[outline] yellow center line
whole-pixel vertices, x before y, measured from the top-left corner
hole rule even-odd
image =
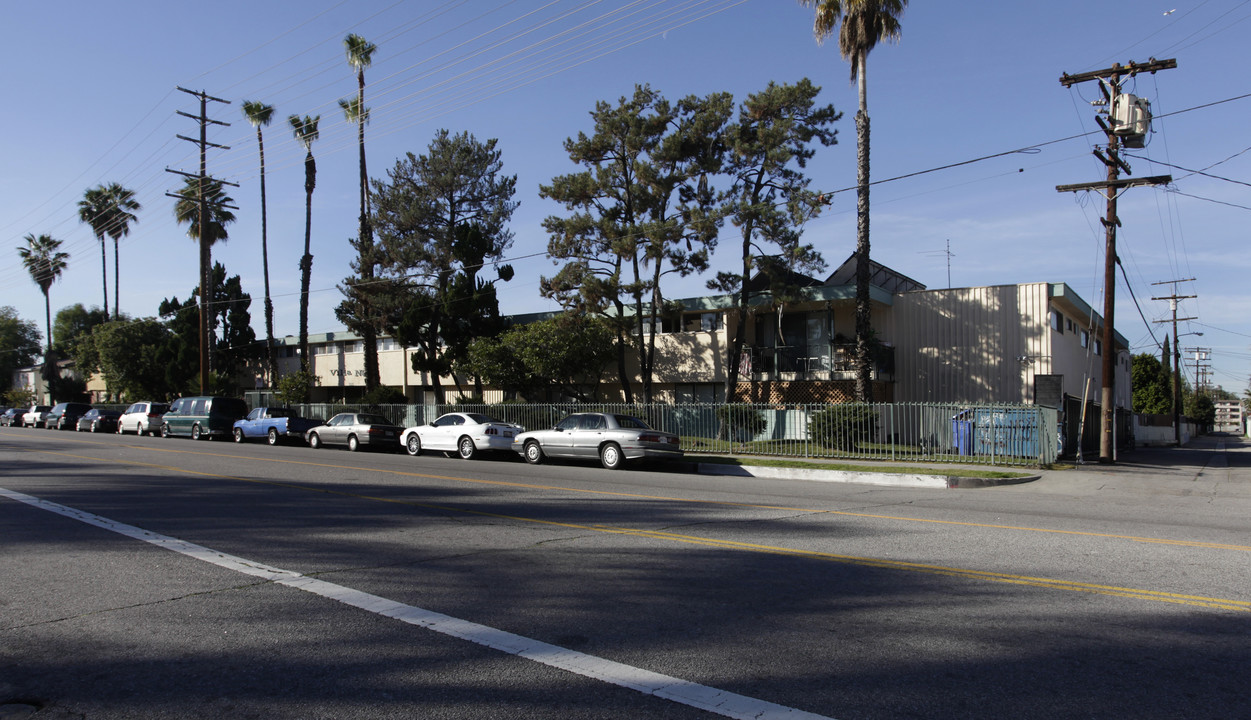
[[[134,445],[126,445],[131,448],[159,452],[225,458],[235,460],[244,459],[270,463],[297,465],[342,470],[349,470],[502,487],[536,490],[550,490],[580,494],[648,500],[809,513],[923,524],[940,525],[1086,537],[1183,547],[1251,552],[1251,546],[1084,531],[921,518],[851,511],[823,510],[810,508],[699,499],[592,489],[575,488],[564,486],[450,476],[399,470],[371,468],[320,462],[301,461],[277,458],[245,458],[228,454]],[[89,443],[109,447],[117,447],[100,443]]]
[[[1062,590],[1218,609],[1251,612],[1251,601],[1236,600],[1071,581],[929,564],[815,551],[642,529],[554,521],[383,497],[287,482],[262,480],[187,469],[175,466],[121,459],[102,458],[61,452],[26,450],[30,452],[102,462],[155,468],[180,473],[300,490],[461,514],[601,533],[633,536],[692,545],[772,554],[826,561],[865,567],[905,571],[1005,583],[1056,590]],[[317,463],[259,458],[264,461],[386,473],[398,475],[530,488],[556,489],[601,494],[645,498],[656,496],[581,490],[551,486],[483,480]],[[772,506],[667,498],[659,498],[688,502],[758,508],[782,509]],[[159,450],[168,452],[232,458],[238,460],[238,456],[179,450]],[[814,511],[856,515],[860,514],[831,511]],[[950,523],[960,525],[978,525],[971,523]],[[909,518],[890,518],[901,520],[913,520]]]

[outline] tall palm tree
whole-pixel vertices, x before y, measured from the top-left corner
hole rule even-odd
[[[369,120],[369,110],[364,104],[365,77],[364,70],[371,65],[376,46],[357,34],[348,34],[344,40],[347,62],[357,75],[358,91],[355,99],[338,101],[348,122],[357,125],[359,154],[360,208],[358,245],[360,277],[366,283],[373,278],[374,263],[372,257],[373,241],[371,224],[369,218],[368,183],[364,137],[364,129]],[[363,323],[360,329],[364,346],[365,384],[367,392],[377,388],[380,383],[377,350],[377,333],[373,322],[371,304],[367,295],[360,295],[359,302]]]
[[[211,370],[211,353],[210,310],[206,303],[212,298],[211,257],[211,247],[218,241],[224,241],[229,238],[225,226],[234,222],[236,218],[229,208],[234,201],[224,191],[223,182],[210,178],[186,177],[184,187],[176,193],[179,197],[174,206],[175,219],[180,224],[189,224],[187,236],[196,241],[200,248],[200,285],[201,381],[201,392],[208,392],[207,381],[208,374]],[[202,218],[200,196],[202,182],[207,218]]]
[[[301,275],[301,285],[299,329],[299,341],[301,357],[301,369],[308,373],[310,366],[308,339],[308,297],[311,280],[311,269],[313,257],[311,253],[311,216],[312,198],[316,181],[316,164],[311,149],[312,143],[319,139],[318,124],[321,116],[306,116],[290,115],[288,121],[295,138],[306,151],[305,165],[306,225],[304,245],[304,253],[300,261]]]
[[[205,195],[209,212],[206,239],[210,248],[218,241],[227,241],[228,233],[225,226],[235,221],[236,217],[228,207],[235,201],[225,193],[223,182],[206,177],[204,181]],[[177,224],[188,224],[187,237],[197,241],[201,239],[201,220],[199,210],[199,197],[200,179],[196,177],[186,177],[183,188],[176,193],[179,197],[174,206],[174,213]]]
[[[869,217],[870,124],[867,108],[867,88],[866,77],[867,55],[882,40],[898,41],[901,31],[900,19],[908,0],[799,0],[802,5],[815,8],[814,35],[820,44],[837,31],[840,55],[851,65],[851,78],[858,85],[858,110],[856,116],[857,140],[857,185],[856,308],[855,316],[856,336],[856,395],[861,402],[872,402],[870,342],[871,326],[869,291],[870,256]]]
[[[131,223],[137,223],[138,219],[134,212],[142,209],[140,203],[134,199],[135,192],[115,182],[102,187],[107,200],[105,230],[114,243],[115,252],[114,317],[120,319],[119,298],[120,280],[119,282],[119,240],[129,234]]]
[[[244,101],[242,105],[242,111],[246,119],[256,128],[260,161],[260,184],[262,235],[262,255],[265,299],[264,297],[267,349],[267,358],[270,376],[270,387],[275,387],[278,376],[277,358],[275,353],[273,330],[273,310],[268,269],[267,244],[267,212],[265,174],[265,160],[262,128],[271,123],[275,107],[256,101]]]
[[[108,213],[110,205],[109,199],[103,186],[98,186],[85,191],[83,199],[78,202],[78,211],[80,222],[89,224],[100,245],[102,265],[103,297],[103,308],[106,322],[108,318],[107,277],[107,261],[105,240],[108,230]]]
[[[39,287],[45,299],[47,338],[47,352],[50,356],[53,341],[51,325],[49,290],[54,281],[58,279],[67,266],[69,254],[59,250],[62,243],[46,234],[37,236],[29,234],[24,237],[27,247],[19,247],[18,252],[23,264]]]

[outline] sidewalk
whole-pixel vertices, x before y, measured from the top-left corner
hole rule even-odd
[[[702,474],[880,485],[920,488],[982,488],[1044,481],[1049,486],[1079,486],[1132,478],[1137,481],[1150,480],[1165,486],[1177,485],[1176,490],[1193,490],[1196,481],[1219,482],[1242,481],[1251,494],[1251,440],[1239,436],[1217,434],[1195,437],[1187,447],[1138,448],[1118,453],[1115,464],[1101,464],[1095,459],[1061,470],[1041,470],[1036,468],[981,465],[906,463],[908,472],[856,472],[820,467],[839,463],[835,461],[810,459],[806,468],[785,468],[700,462],[698,456],[689,456],[695,472]],[[926,474],[924,468],[932,468],[948,473],[962,469],[1019,474],[1019,477],[999,479],[955,476],[944,474]]]

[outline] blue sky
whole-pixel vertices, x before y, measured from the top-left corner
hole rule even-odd
[[[356,137],[336,104],[356,90],[341,40],[352,31],[379,45],[367,78],[367,150],[371,177],[378,177],[408,150],[420,154],[440,127],[499,140],[505,171],[519,177],[511,260],[518,274],[500,290],[504,313],[557,309],[538,294],[539,277],[554,273],[540,221],[562,209],[538,198],[538,186],[575,169],[562,149],[563,140],[589,128],[588,113],[599,100],[615,101],[643,82],[671,98],[729,90],[738,100],[772,82],[810,78],[824,88],[820,99],[843,111],[838,145],[820,150],[808,169],[814,188],[836,192],[855,186],[855,89],[834,43],[818,46],[811,34],[812,11],[787,0],[507,1],[398,2],[385,0],[202,3],[137,0],[108,4],[72,0],[58,3],[7,3],[0,113],[0,303],[43,325],[43,299],[16,257],[24,235],[48,233],[64,241],[72,263],[51,292],[53,311],[72,303],[101,304],[100,246],[75,213],[85,188],[114,181],[136,190],[144,209],[121,249],[121,308],[133,316],[153,315],[162,297],[185,298],[196,283],[196,248],[173,218],[171,192],[180,180],[164,169],[196,170],[196,147],[174,136],[195,134],[196,101],[175,86],[204,91],[234,104],[210,104],[210,115],[232,126],[211,129],[209,140],[232,148],[209,153],[210,173],[233,182],[238,219],[214,254],[253,296],[253,326],[263,338],[258,169],[254,131],[240,115],[244,98],[276,105],[276,120],[266,131],[271,271],[278,334],[296,334],[303,227],[303,153],[284,122],[288,114],[322,115],[313,225],[312,333],[342,329],[333,316],[357,223]],[[1152,58],[1176,58],[1179,68],[1137,77],[1125,89],[1150,100],[1156,117],[1149,143],[1128,160],[1136,176],[1173,174],[1169,189],[1133,188],[1120,197],[1119,252],[1128,280],[1117,278],[1117,326],[1136,352],[1152,352],[1170,314],[1162,281],[1197,278],[1180,286],[1184,323],[1181,346],[1211,348],[1212,381],[1241,394],[1251,373],[1251,321],[1246,228],[1251,217],[1251,134],[1246,133],[1251,84],[1241,73],[1251,21],[1251,0],[914,3],[905,11],[901,43],[881,46],[868,58],[873,180],[885,180],[1023,148],[1033,149],[879,184],[872,191],[873,258],[935,289],[952,287],[1065,281],[1096,308],[1102,308],[1103,200],[1095,195],[1055,192],[1056,185],[1097,181],[1106,172],[1091,151],[1102,140],[1090,102],[1099,95],[1093,82],[1064,89],[1059,76]],[[839,192],[824,216],[808,224],[805,234],[835,267],[854,250],[855,192]],[[702,295],[708,274],[666,286],[669,297]],[[725,230],[713,271],[734,264],[732,230]]]

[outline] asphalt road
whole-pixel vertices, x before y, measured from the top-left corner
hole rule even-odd
[[[1030,484],[971,490],[931,490],[693,475],[649,470],[607,471],[590,464],[529,465],[512,458],[466,462],[447,458],[4,428],[0,430],[0,704],[0,717],[111,718],[839,718],[1251,718],[1251,448],[1231,439],[1197,449],[1137,452],[1116,466],[1047,474]]]

